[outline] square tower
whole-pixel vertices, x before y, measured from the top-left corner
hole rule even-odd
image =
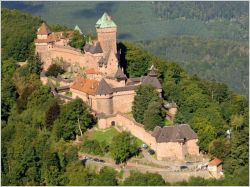
[[[117,28],[116,24],[113,21],[109,15],[105,12],[101,18],[97,21],[96,25],[96,29],[98,40],[100,43],[104,54],[107,54],[110,50],[113,51],[114,54],[117,54],[116,38]]]

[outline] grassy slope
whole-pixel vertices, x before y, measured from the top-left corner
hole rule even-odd
[[[206,22],[198,20],[181,19],[167,20],[160,19],[154,15],[154,5],[150,2],[141,2],[55,2],[48,2],[44,3],[38,2],[19,2],[19,4],[9,3],[5,4],[5,6],[12,7],[17,7],[21,10],[30,12],[35,15],[39,15],[50,24],[62,24],[73,28],[77,23],[83,32],[94,33],[95,31],[94,25],[105,10],[111,15],[118,26],[118,38],[121,40],[150,41],[150,45],[142,47],[158,55],[163,56],[166,46],[162,44],[162,40],[173,37],[180,36],[187,36],[194,39],[188,41],[189,48],[193,48],[193,43],[197,38],[201,38],[205,40],[216,39],[218,50],[224,50],[224,40],[233,40],[238,44],[236,45],[248,44],[248,32],[243,30],[238,22],[232,21],[221,20]],[[199,60],[206,56],[203,54],[192,59],[188,58],[184,61],[182,59],[186,57],[183,54],[175,57],[171,56],[166,57],[183,65],[189,72],[198,74],[205,78],[214,79],[228,84],[232,89],[247,96],[248,86],[244,88],[244,85],[240,82],[248,82],[248,71],[241,72],[236,70],[243,69],[248,70],[248,60],[243,62],[242,59],[238,60],[236,55],[235,62],[240,61],[237,65],[239,67],[235,69],[232,63],[227,63],[223,62],[223,65],[217,65],[221,62],[219,59],[224,57],[224,53],[218,58],[214,58],[211,62]],[[238,74],[242,75],[235,82],[234,77],[229,74]],[[200,45],[200,46],[205,54],[207,49],[204,45]],[[229,48],[234,46],[228,42]],[[176,50],[176,46],[168,50]],[[195,50],[188,53],[196,54]],[[197,61],[199,61],[199,66],[197,66]],[[209,69],[205,68],[209,65]],[[217,68],[217,72],[213,70]]]
[[[89,139],[94,139],[101,143],[101,142],[106,141],[107,143],[111,143],[111,142],[113,138],[114,137],[120,133],[114,128],[110,128],[105,130],[101,130],[91,131],[88,135]]]
[[[119,134],[119,132],[114,128],[113,127],[103,130],[97,130],[88,132],[87,137],[89,139],[94,140],[92,139],[96,140],[101,143],[101,142],[105,141],[109,144],[110,144],[113,138]],[[135,137],[136,138],[136,142],[139,147],[143,142],[137,138]]]

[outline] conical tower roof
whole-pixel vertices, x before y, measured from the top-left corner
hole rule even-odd
[[[51,32],[46,24],[46,23],[43,22],[41,26],[39,28],[37,34],[40,35],[47,35],[51,33]]]
[[[148,75],[152,77],[157,77],[157,70],[154,66],[153,64],[149,69],[149,71]]]
[[[96,92],[96,95],[100,95],[111,94],[113,92],[112,89],[107,82],[106,82],[103,78],[100,82]]]
[[[117,27],[117,26],[113,21],[109,15],[105,12],[101,18],[96,22],[96,28],[108,28]]]
[[[83,34],[81,30],[77,24],[74,29],[74,30],[79,31],[80,34],[82,35]]]
[[[127,77],[124,73],[122,69],[119,67],[115,75],[116,78],[119,79],[124,80],[125,79],[126,81]]]

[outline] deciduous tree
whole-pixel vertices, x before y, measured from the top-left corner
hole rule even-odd
[[[132,156],[136,155],[138,153],[138,149],[135,141],[135,137],[134,139],[130,134],[126,132],[122,132],[122,133],[113,138],[112,143],[110,149],[112,157],[119,163],[125,161]]]

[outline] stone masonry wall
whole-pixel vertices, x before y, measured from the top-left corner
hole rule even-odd
[[[180,143],[174,142],[169,142],[167,143],[158,143],[157,146],[157,159],[162,160],[166,159],[166,158],[170,159],[168,158],[176,158],[183,161],[184,157],[182,146]]]
[[[40,56],[43,63],[43,67],[46,71],[48,68],[52,63],[52,59],[61,58],[63,58],[66,62],[71,63],[80,63],[78,64],[82,67],[85,67],[86,69],[93,68],[97,70],[98,70],[98,61],[101,57],[101,55],[92,55],[88,53],[84,54],[76,50],[71,49],[66,47],[60,46],[41,45],[37,45],[36,48],[36,52],[38,52]]]
[[[133,91],[128,91],[113,93],[113,112],[115,113],[119,112],[123,113],[127,113],[132,111],[132,105],[134,98],[135,94],[136,95],[135,91],[131,90]]]
[[[190,155],[198,155],[199,153],[199,148],[197,144],[198,143],[198,139],[192,139],[194,140],[190,140],[186,142],[187,146],[187,150]]]
[[[155,139],[151,134],[151,133],[146,131],[143,127],[143,125],[139,124],[129,117],[124,115],[125,114],[118,113],[109,117],[103,118],[99,118],[98,121],[98,127],[102,129],[103,129],[107,128],[111,126],[112,122],[114,123],[116,127],[123,131],[127,131],[144,142],[151,147],[151,149],[155,150],[157,157],[158,160],[171,159],[177,159],[182,160],[184,159],[186,154],[195,155],[199,155],[199,148],[196,143],[199,140],[191,140],[187,141],[184,145],[182,143],[174,142],[161,143],[157,143]]]

